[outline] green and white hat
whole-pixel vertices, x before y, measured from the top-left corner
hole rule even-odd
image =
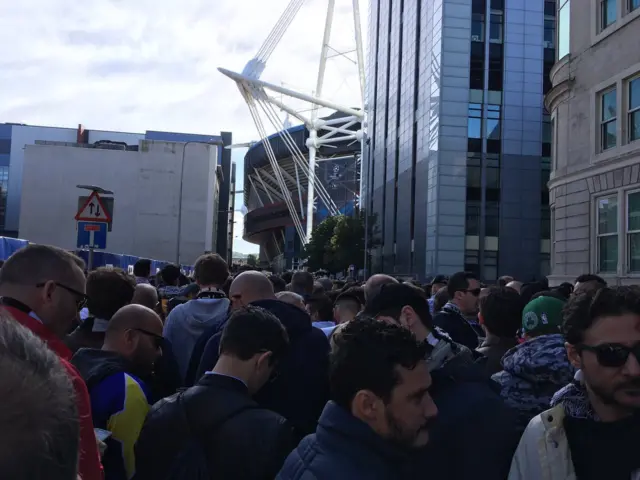
[[[526,305],[523,311],[522,318],[522,325],[524,333],[530,335],[539,335],[560,333],[563,320],[563,316],[562,311],[565,303],[559,299],[554,297],[541,296],[533,300]]]

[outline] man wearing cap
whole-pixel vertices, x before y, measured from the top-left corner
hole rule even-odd
[[[438,291],[442,288],[447,286],[447,277],[443,275],[436,275],[433,279],[430,284],[430,296],[428,300],[429,309],[432,316],[435,314],[434,307],[434,303],[435,297]]]
[[[570,363],[567,357],[564,339],[560,332],[564,302],[558,298],[542,294],[528,303],[522,313],[522,330],[525,342],[508,351],[502,359],[503,371],[496,373],[491,378],[501,385],[501,395],[507,404],[518,412],[518,425],[522,432],[531,419],[547,409],[554,394],[572,380],[576,370]]]
[[[427,364],[433,380],[432,395],[439,410],[439,416],[430,432],[430,445],[425,453],[417,456],[416,470],[421,472],[428,471],[433,478],[462,479],[475,478],[480,471],[483,479],[503,479],[507,476],[513,452],[519,439],[514,412],[510,411],[492,387],[491,381],[484,375],[483,367],[474,363],[473,356],[469,349],[452,341],[444,332],[433,326],[427,303],[415,287],[402,284],[388,284],[383,286],[377,295],[368,299],[363,314],[385,322],[400,325],[414,333],[417,339],[428,344]]]

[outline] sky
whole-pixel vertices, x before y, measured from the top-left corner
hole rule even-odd
[[[259,139],[247,107],[233,82],[218,72],[218,66],[239,72],[257,52],[289,2],[284,0],[85,0],[79,3],[67,0],[0,1],[0,121],[75,128],[81,122],[87,129],[140,132],[155,130],[210,134],[231,130],[235,144]],[[327,0],[307,0],[305,4],[269,60],[262,79],[309,93],[315,89]],[[345,105],[359,106],[358,77],[353,63],[339,56],[328,63],[323,97]],[[337,0],[331,46],[342,52],[353,49],[353,26],[351,0]],[[233,250],[245,253],[257,252],[258,246],[243,241],[237,229]],[[232,153],[242,188],[244,150],[238,149]],[[361,3],[363,24],[366,28],[366,0]],[[295,102],[288,102],[297,110],[309,107]],[[269,134],[277,130],[269,124],[265,124]],[[238,227],[242,227],[242,216],[237,212]],[[242,205],[240,194],[235,204]]]

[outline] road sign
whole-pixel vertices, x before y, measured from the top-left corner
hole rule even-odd
[[[108,196],[100,195],[100,199],[104,207],[105,207],[110,220],[108,224],[108,232],[112,232],[112,224],[114,216],[114,197]],[[79,195],[77,202],[77,207],[76,211],[78,212],[84,209],[84,207],[89,201],[90,195]]]
[[[91,222],[111,222],[111,217],[102,200],[98,193],[94,191],[88,198],[87,202],[79,210],[75,217],[76,221]]]
[[[102,249],[106,249],[107,237],[107,222],[89,222],[79,221],[77,231],[77,248]]]

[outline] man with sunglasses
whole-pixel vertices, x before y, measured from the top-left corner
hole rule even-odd
[[[94,427],[109,431],[112,435],[106,440],[107,450],[103,458],[106,480],[127,480],[132,478],[135,468],[134,445],[152,402],[148,387],[142,380],[149,377],[153,369],[154,363],[161,353],[163,323],[153,310],[140,305],[127,305],[114,314],[108,324],[102,349],[82,348],[72,357],[72,362],[85,380],[91,399]]]
[[[549,480],[575,478],[582,480],[601,479],[640,479],[640,457],[637,445],[640,434],[640,288],[634,287],[603,288],[596,292],[585,292],[572,298],[564,310],[563,330],[567,355],[573,366],[579,369],[573,381],[555,395],[551,403],[552,408],[532,419],[521,440],[513,460],[509,480],[544,478]]]
[[[467,272],[458,272],[450,277],[447,286],[448,293],[450,299],[443,309],[434,316],[433,321],[434,325],[442,329],[449,334],[453,341],[465,346],[473,351],[479,346],[479,337],[483,335],[482,329],[475,318],[477,314],[479,297],[481,290],[480,282],[474,274]]]

